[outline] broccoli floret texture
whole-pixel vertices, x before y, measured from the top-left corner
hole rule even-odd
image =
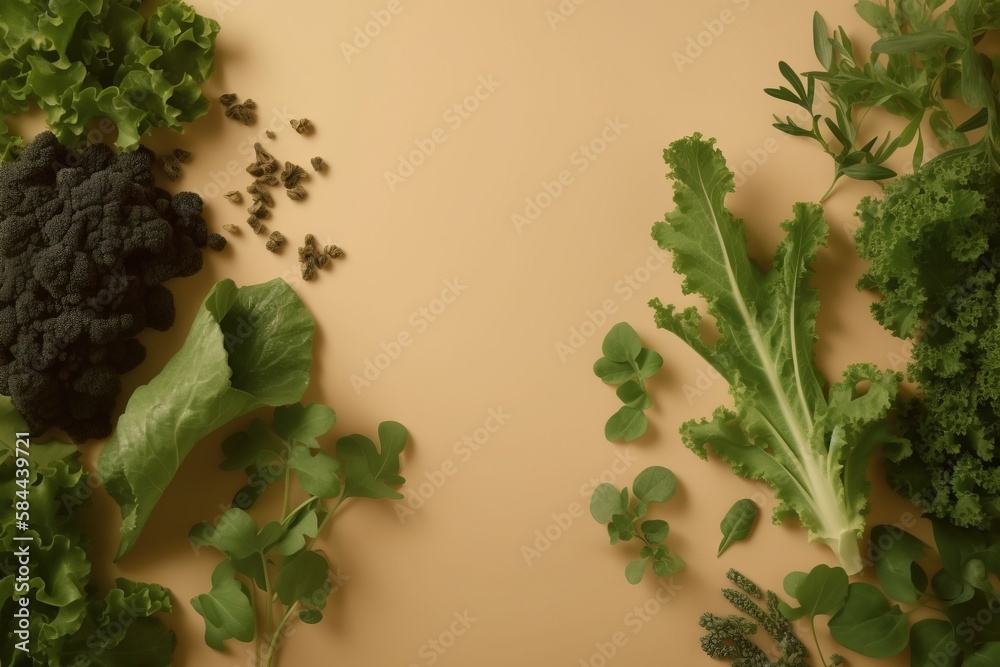
[[[146,350],[135,336],[145,329],[167,330],[175,320],[173,296],[161,282],[198,273],[202,266],[202,250],[209,239],[200,197],[190,192],[173,195],[155,186],[152,171],[155,156],[146,148],[118,155],[101,143],[77,152],[64,147],[51,132],[44,132],[26,147],[17,161],[0,167],[0,394],[9,396],[36,436],[54,426],[62,429],[77,442],[110,435],[112,408],[121,389],[120,375],[141,364]]]

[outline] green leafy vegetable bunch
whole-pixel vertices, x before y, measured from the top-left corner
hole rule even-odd
[[[856,48],[842,27],[830,34],[821,14],[815,13],[813,24],[814,49],[821,68],[798,76],[785,61],[778,65],[787,85],[764,90],[767,94],[800,107],[810,122],[800,124],[790,116],[776,117],[774,127],[790,135],[807,137],[816,141],[835,163],[833,181],[827,194],[842,176],[864,180],[881,180],[897,174],[884,164],[897,150],[916,141],[912,168],[920,167],[929,141],[924,138],[925,121],[942,149],[985,154],[994,171],[1000,171],[1000,122],[997,92],[999,60],[981,42],[1000,27],[1000,4],[985,0],[958,0],[950,4],[939,0],[908,0],[904,2],[861,0],[854,5],[860,17],[879,32],[868,56],[859,57]],[[906,119],[905,128],[896,136],[868,137],[862,126],[871,108],[878,108]],[[972,144],[966,133],[986,126],[985,136]],[[953,101],[963,101],[966,110],[956,112]]]
[[[5,500],[0,505],[0,613],[5,628],[0,645],[0,664],[9,667],[46,667],[78,665],[100,665],[106,667],[167,667],[171,664],[176,637],[155,614],[172,611],[169,591],[156,584],[137,583],[121,577],[104,595],[99,595],[92,580],[88,539],[82,527],[80,510],[88,504],[92,489],[75,447],[58,443],[32,444],[23,456],[14,456],[18,447],[12,436],[28,428],[7,397],[0,397],[0,496]],[[21,628],[19,616],[27,609],[28,628]],[[17,524],[27,515],[28,531]],[[17,460],[30,462],[27,468],[17,464]],[[29,599],[27,608],[20,602],[25,595]],[[25,567],[22,558],[26,552],[28,563]]]
[[[339,438],[331,453],[316,440],[328,432],[335,423],[335,412],[327,406],[295,404],[276,408],[271,425],[255,419],[246,430],[229,436],[222,445],[227,457],[221,467],[226,470],[244,470],[248,484],[235,495],[232,505],[215,524],[204,522],[193,527],[188,538],[195,544],[214,547],[226,556],[213,573],[211,590],[192,599],[195,610],[205,618],[207,645],[221,651],[230,638],[255,643],[256,664],[273,666],[282,632],[294,617],[305,623],[319,623],[331,589],[329,558],[316,547],[316,539],[336,511],[349,498],[403,498],[395,488],[405,481],[397,472],[409,432],[397,422],[382,422],[378,428],[379,445],[361,434]],[[283,500],[279,517],[261,524],[248,512],[271,483],[280,483]],[[292,498],[305,494],[305,498],[292,508]]]
[[[995,451],[1000,435],[1000,179],[983,155],[958,155],[943,158],[891,183],[881,199],[865,198],[857,211],[861,222],[856,238],[859,256],[871,263],[859,286],[878,291],[882,299],[873,306],[874,317],[897,337],[914,339],[908,377],[919,384],[920,397],[905,404],[898,420],[912,444],[912,451],[888,469],[891,486],[931,515],[949,519],[958,525],[995,529],[1000,523],[1000,465]]]
[[[637,333],[628,323],[622,322],[613,326],[606,335],[602,345],[603,356],[594,363],[593,371],[606,384],[617,386],[616,394],[624,405],[606,421],[605,436],[610,441],[622,439],[627,442],[636,439],[645,433],[648,423],[644,411],[653,405],[644,381],[656,373],[662,368],[663,360],[660,354],[643,346]]]
[[[638,553],[639,558],[629,563],[625,570],[626,579],[633,584],[640,583],[650,562],[656,576],[667,577],[684,569],[685,563],[679,555],[671,553],[665,542],[669,534],[669,525],[665,520],[656,519],[640,520],[647,514],[650,504],[666,502],[674,496],[677,486],[676,476],[669,469],[659,466],[652,466],[642,471],[634,480],[632,494],[627,487],[620,490],[610,483],[602,483],[595,488],[590,503],[590,510],[594,520],[607,525],[611,545],[638,538],[643,544]]]
[[[212,73],[218,23],[199,14],[181,0],[165,0],[145,19],[140,0],[4,0],[0,21],[0,162],[12,159],[23,140],[10,133],[3,116],[27,110],[33,102],[45,111],[47,123],[62,143],[74,147],[83,143],[94,128],[92,121],[107,117],[117,128],[117,145],[125,150],[136,149],[141,138],[158,126],[181,130],[181,124],[205,115],[209,104],[199,87]]]

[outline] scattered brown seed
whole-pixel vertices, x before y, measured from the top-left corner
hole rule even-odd
[[[246,167],[246,171],[250,174],[254,176],[261,176],[265,173],[262,165],[258,163],[252,163]]]
[[[292,188],[296,186],[301,179],[308,178],[308,173],[301,167],[291,162],[286,161],[284,167],[279,176],[282,184],[287,188]]]
[[[251,215],[247,220],[247,224],[251,227],[255,234],[259,234],[265,232],[266,228],[260,220],[260,219],[255,216]]]
[[[184,163],[188,162],[192,156],[191,152],[179,148],[173,150],[173,155],[179,162]]]
[[[330,259],[328,255],[324,254],[320,254],[313,258],[313,262],[314,266],[318,269],[322,269],[326,267]]]
[[[249,109],[254,109],[256,106],[255,101],[249,98],[244,101],[243,106]]]
[[[255,199],[252,205],[248,208],[248,212],[253,216],[260,219],[265,218],[269,215],[269,211],[264,202],[258,199]]]
[[[300,134],[304,134],[310,132],[314,129],[310,120],[306,118],[301,119],[292,119],[290,122],[291,127]]]
[[[263,172],[269,174],[274,173],[277,169],[277,162],[276,161],[272,162],[262,163]]]
[[[293,200],[299,200],[304,199],[306,195],[306,191],[304,187],[300,185],[290,188],[286,189],[286,193],[289,198]]]
[[[237,98],[236,94],[228,93],[230,94],[224,94],[219,97],[219,101],[223,106],[228,107],[232,105],[236,102]]]
[[[277,177],[272,174],[266,174],[262,176],[257,178],[256,181],[258,184],[266,186],[275,186],[279,185],[279,181]]]
[[[322,157],[317,156],[312,158],[310,162],[314,170],[318,172],[322,171],[325,165],[324,161]]]
[[[312,280],[315,276],[315,270],[312,264],[308,263],[302,263],[301,266],[301,273],[303,280],[308,281]]]
[[[264,148],[260,142],[255,142],[254,145],[256,161],[262,165],[266,163],[275,162],[275,158],[267,151]]]
[[[274,132],[270,130],[266,130],[265,132],[265,136],[270,139],[272,139],[272,140],[276,138],[276,136]]]
[[[240,191],[228,191],[224,196],[229,200],[235,203],[241,202],[242,198]]]
[[[255,200],[260,200],[265,206],[274,207],[274,201],[271,195],[262,184],[257,181],[255,181],[246,188],[247,192],[251,194]]]
[[[339,258],[344,256],[344,251],[336,245],[327,245],[324,249],[324,254],[325,254],[332,258]]]
[[[273,253],[279,253],[286,241],[283,235],[277,231],[272,231],[268,241],[266,244],[266,249]]]
[[[248,100],[242,104],[234,104],[228,107],[225,112],[226,117],[231,118],[245,125],[250,125],[256,121],[256,114],[253,110],[252,100]]]
[[[226,224],[222,226],[224,230],[232,234],[238,234],[240,231],[236,225],[232,224]]]

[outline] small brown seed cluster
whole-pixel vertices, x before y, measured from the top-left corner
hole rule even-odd
[[[219,101],[226,108],[225,112],[225,116],[235,120],[245,125],[250,125],[256,121],[255,102],[249,98],[242,103],[236,103],[237,97],[235,94],[229,93],[220,96]]]
[[[279,231],[272,231],[266,245],[266,249],[273,253],[279,253],[286,241],[285,237]]]
[[[312,132],[314,128],[310,120],[306,118],[301,119],[291,119],[290,124],[293,129],[300,134],[304,134]]]
[[[332,259],[344,257],[344,251],[335,245],[327,245],[321,248],[316,244],[315,237],[311,234],[306,234],[304,241],[304,245],[298,248],[298,255],[302,278],[307,281],[314,279],[318,272],[330,265]]]
[[[177,148],[170,154],[160,156],[160,163],[166,175],[170,180],[175,181],[180,177],[180,165],[189,161],[192,155],[191,153],[183,149]]]

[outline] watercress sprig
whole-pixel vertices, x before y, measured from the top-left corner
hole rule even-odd
[[[327,554],[316,548],[316,541],[326,524],[347,499],[354,497],[402,499],[402,495],[394,489],[405,481],[398,473],[400,456],[409,437],[406,428],[395,422],[382,422],[378,428],[379,446],[363,435],[351,435],[339,439],[332,454],[324,449],[317,440],[335,425],[335,412],[328,406],[295,404],[276,408],[271,425],[255,419],[248,428],[225,439],[222,447],[227,457],[221,465],[224,470],[244,470],[248,481],[214,526],[207,521],[193,526],[188,537],[193,544],[214,547],[226,556],[213,573],[211,590],[192,599],[192,606],[206,621],[206,643],[220,652],[226,639],[255,643],[255,665],[273,666],[280,636],[293,616],[306,623],[319,623],[331,588]],[[269,485],[280,483],[282,496],[280,516],[261,525],[248,513]],[[291,508],[292,497],[305,494],[306,498]]]
[[[605,436],[610,441],[622,439],[629,441],[636,439],[645,433],[648,423],[644,411],[652,406],[652,401],[643,381],[659,371],[663,363],[661,355],[642,346],[639,336],[628,323],[622,322],[613,326],[605,336],[602,346],[603,356],[594,363],[593,372],[606,384],[617,386],[616,394],[624,404],[605,424]]]
[[[620,490],[610,483],[599,484],[593,492],[589,510],[596,521],[607,525],[611,545],[637,538],[644,544],[639,551],[639,558],[629,563],[625,570],[626,579],[633,584],[638,584],[642,579],[648,564],[652,562],[653,573],[664,578],[683,570],[686,564],[678,554],[672,554],[664,542],[669,534],[669,526],[666,521],[657,519],[638,522],[646,514],[651,503],[668,501],[676,493],[677,477],[669,470],[660,466],[652,466],[639,473],[634,482],[631,495],[627,487]]]

